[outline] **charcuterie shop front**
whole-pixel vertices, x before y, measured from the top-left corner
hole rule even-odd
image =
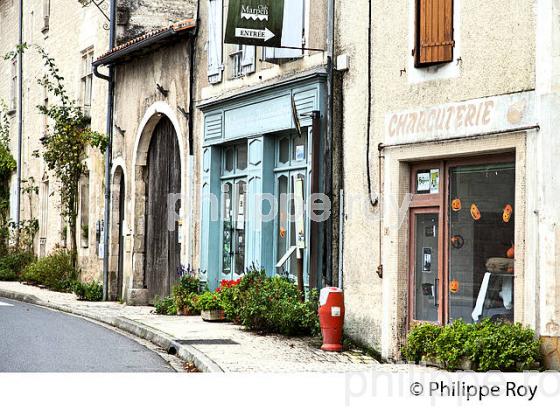
[[[380,234],[384,289],[382,350],[387,357],[398,357],[399,344],[403,341],[410,327],[420,322],[446,324],[460,319],[467,323],[476,323],[486,318],[529,323],[530,297],[534,273],[526,267],[525,255],[527,182],[527,141],[538,132],[533,115],[533,95],[528,92],[514,95],[494,97],[386,114],[385,142],[381,148],[383,160],[381,164],[384,186],[382,227]]]
[[[411,168],[412,200],[410,206],[409,229],[410,233],[409,298],[409,322],[426,321],[445,323],[459,319],[468,323],[477,322],[485,317],[513,321],[515,308],[513,294],[514,285],[515,187],[515,159],[513,155],[504,154],[497,156],[488,156],[414,164]]]

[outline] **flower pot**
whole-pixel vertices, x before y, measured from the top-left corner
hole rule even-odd
[[[225,314],[223,310],[204,310],[201,312],[201,316],[204,321],[210,321],[208,322],[219,321],[224,321],[225,319]]]

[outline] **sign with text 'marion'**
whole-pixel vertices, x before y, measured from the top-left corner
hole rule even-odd
[[[230,0],[225,37],[225,43],[252,45],[271,47],[281,47],[284,18],[284,0]]]

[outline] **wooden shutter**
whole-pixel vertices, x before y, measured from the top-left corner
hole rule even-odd
[[[453,49],[454,45],[453,34],[453,0],[417,0],[416,27],[416,39],[415,60],[416,66],[423,66],[448,62],[453,61]]]
[[[221,81],[222,77],[223,64],[222,60],[223,56],[223,0],[209,0],[208,21],[208,48],[207,52],[208,60],[208,79],[209,83],[217,83]]]

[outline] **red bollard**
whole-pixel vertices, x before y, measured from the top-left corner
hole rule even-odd
[[[342,289],[334,287],[329,287],[321,290],[320,295],[320,306],[318,311],[323,341],[322,350],[339,352],[343,349],[342,342],[345,310],[344,303],[344,295]]]

